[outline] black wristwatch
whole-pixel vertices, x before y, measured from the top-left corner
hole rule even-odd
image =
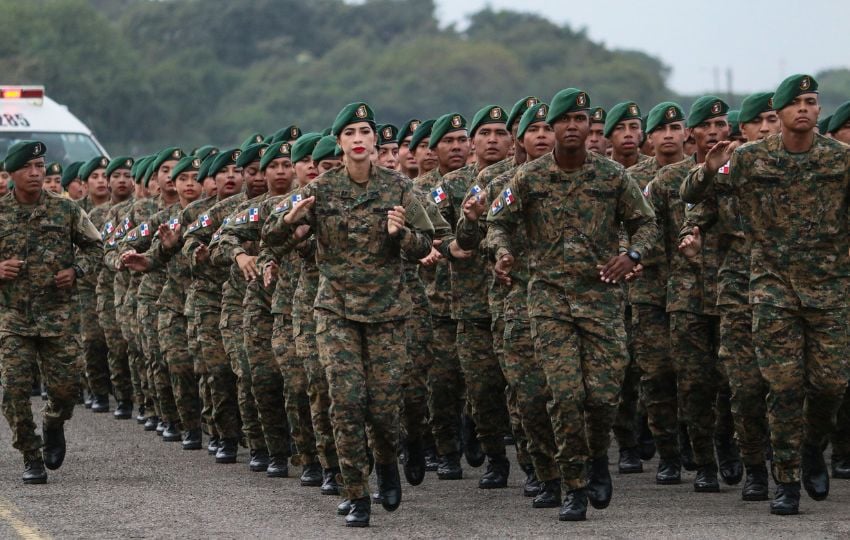
[[[639,264],[641,260],[641,256],[639,252],[630,249],[626,253],[626,254],[635,264]]]

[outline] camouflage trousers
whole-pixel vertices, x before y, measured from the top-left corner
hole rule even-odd
[[[325,310],[316,309],[314,313],[316,324],[316,338],[320,359],[326,370],[331,400],[331,415],[344,488],[342,495],[350,500],[370,496],[368,480],[370,470],[367,447],[367,429],[376,464],[396,463],[397,457],[399,412],[401,400],[401,380],[406,356],[404,321],[394,321],[379,323],[361,323],[345,319]]]
[[[200,429],[200,401],[197,380],[194,370],[193,362],[188,349],[186,316],[161,307],[158,314],[158,337],[161,351],[163,352],[172,393],[181,428],[185,430],[191,430]]]
[[[714,449],[715,416],[715,406],[718,393],[725,375],[721,373],[717,355],[719,347],[719,317],[678,311],[670,313],[671,339],[671,353],[676,365],[678,384],[677,389],[682,411],[693,449],[694,463],[698,466],[716,464]]]
[[[753,340],[760,370],[768,385],[767,407],[773,453],[773,475],[776,482],[796,482],[800,480],[801,447],[805,443],[822,448],[835,426],[835,419],[847,389],[848,379],[848,310],[844,308],[834,309],[815,309],[803,308],[795,310],[757,303],[753,309]]]
[[[110,380],[115,399],[119,401],[132,401],[134,396],[130,380],[128,354],[128,344],[123,335],[120,322],[117,317],[112,298],[105,298],[101,295],[98,299],[98,319],[100,326],[103,330],[107,348],[107,363]]]
[[[324,367],[320,361],[315,336],[315,323],[311,316],[298,321],[293,320],[293,327],[295,350],[296,355],[301,359],[308,382],[307,392],[310,403],[310,409],[311,421],[317,454],[320,462],[325,469],[339,467],[339,462],[330,414],[331,406],[327,376]]]
[[[589,458],[606,456],[610,442],[610,434],[617,408],[619,394],[627,362],[626,337],[622,316],[618,313],[609,317],[596,319],[574,317],[562,320],[545,317],[534,317],[531,321],[531,334],[537,359],[544,371],[552,396],[549,409],[557,450],[555,458],[560,470],[562,481],[568,491],[586,487],[587,463]]]
[[[122,333],[127,344],[128,365],[126,373],[127,381],[123,384],[129,384],[132,390],[135,402],[145,406],[146,416],[161,416],[155,398],[155,390],[150,383],[141,344],[141,329],[136,314],[137,303],[133,294],[126,294],[126,289],[119,297],[119,279],[116,278],[116,318],[120,321]],[[124,298],[119,304],[119,298]]]
[[[532,341],[530,323],[527,319],[511,318],[504,321],[502,367],[506,381],[516,399],[516,410],[526,442],[528,458],[533,466],[538,480],[545,481],[560,478],[560,472],[554,457],[557,451],[552,423],[546,406],[552,397],[543,368],[536,358]],[[517,451],[519,457],[520,449],[519,440],[517,439]]]
[[[156,396],[156,401],[159,405],[161,419],[165,422],[179,422],[179,416],[176,406],[167,363],[160,346],[159,329],[159,309],[155,304],[155,300],[147,298],[138,300],[137,315],[140,326],[143,330],[141,334],[141,342],[146,363],[148,379],[151,384],[151,393]]]
[[[493,349],[506,382],[505,395],[510,431],[514,439],[518,464],[524,469],[533,465],[529,450],[529,441],[522,424],[522,417],[516,389],[505,373],[505,360],[504,355],[506,322],[502,314],[492,314],[491,329]]]
[[[196,315],[196,332],[201,354],[206,372],[206,381],[207,387],[200,388],[202,398],[205,406],[209,403],[212,408],[211,414],[213,426],[221,438],[234,439],[238,438],[240,433],[240,422],[237,398],[236,375],[232,368],[223,344],[219,326],[221,319],[221,311],[197,310]],[[208,396],[204,397],[206,391]]]
[[[272,339],[273,317],[270,312],[259,307],[250,306],[243,314],[243,342],[252,381],[252,390],[266,447],[271,456],[290,457],[290,427],[286,417],[283,380],[272,350]]]
[[[319,461],[316,436],[313,427],[311,406],[308,394],[308,379],[303,360],[297,353],[294,343],[294,332],[291,315],[279,313],[274,315],[273,327],[271,335],[272,348],[278,368],[282,376],[287,416],[298,455],[293,457],[292,463],[306,465]]]
[[[433,338],[432,342],[433,362],[428,374],[427,382],[429,399],[428,406],[432,431],[438,454],[442,456],[460,452],[460,416],[465,404],[465,381],[461,370],[456,346],[457,322],[448,318],[433,316],[432,321]]]
[[[632,359],[640,371],[640,391],[647,414],[648,424],[656,444],[660,457],[664,459],[675,459],[679,457],[678,426],[677,376],[670,348],[670,319],[664,307],[646,304],[634,304],[632,308],[631,341]]]
[[[408,360],[404,368],[402,378],[402,404],[401,425],[403,434],[407,441],[422,441],[425,446],[429,446],[432,439],[428,424],[428,398],[427,377],[434,358],[431,346],[433,338],[433,333],[430,313],[427,307],[417,306],[411,312],[405,323],[405,340]]]
[[[476,424],[478,439],[484,452],[488,455],[501,455],[505,453],[504,437],[509,431],[510,427],[505,394],[506,383],[500,365],[493,348],[493,337],[490,319],[486,320],[458,320],[456,341],[457,353],[466,383],[467,397],[472,417]]]
[[[33,419],[30,397],[32,386],[32,365],[37,362],[48,397],[43,412],[43,425],[49,427],[60,425],[71,417],[80,389],[77,362],[80,352],[79,346],[73,335],[54,337],[32,337],[0,332],[0,371],[3,387],[2,410],[12,432],[12,445],[27,458],[40,457],[42,442]]]
[[[197,332],[199,317],[187,298],[185,314],[186,321],[187,348],[193,363],[193,370],[197,379],[196,385],[201,407],[201,426],[203,431],[211,437],[219,437],[213,418],[212,398],[208,382],[208,371],[203,358]]]
[[[620,449],[637,447],[638,443],[638,409],[640,402],[640,369],[635,361],[632,349],[633,338],[632,333],[632,314],[633,306],[627,305],[624,314],[624,324],[627,336],[628,361],[620,394],[618,408],[613,427],[614,435]]]
[[[836,424],[836,428],[831,440],[832,444],[832,450],[833,460],[836,456],[841,457],[845,456],[850,458],[850,387],[848,387],[837,414]]]
[[[251,370],[244,347],[243,316],[241,304],[237,310],[231,305],[222,303],[219,327],[222,343],[232,371],[235,376],[236,401],[241,421],[241,429],[249,448],[253,450],[267,450],[264,436],[252,388]],[[215,386],[212,388],[215,400]]]
[[[84,368],[89,390],[92,394],[100,396],[108,396],[111,391],[108,358],[108,350],[104,333],[98,321],[97,301],[93,292],[80,290],[78,295],[80,308],[80,319],[83,348]]]

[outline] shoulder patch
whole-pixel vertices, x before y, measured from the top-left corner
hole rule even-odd
[[[438,186],[431,192],[431,196],[435,203],[438,204],[446,200],[448,196],[442,188]]]

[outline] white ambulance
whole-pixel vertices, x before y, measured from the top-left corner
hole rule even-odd
[[[64,106],[47,97],[43,86],[0,85],[0,160],[5,156],[9,147],[19,140],[39,140],[46,144],[48,151],[45,158],[48,163],[56,161],[65,166],[75,161],[85,161],[98,156],[109,156],[87,127]]]

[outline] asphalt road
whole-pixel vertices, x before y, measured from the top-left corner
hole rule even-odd
[[[236,465],[217,465],[205,451],[182,451],[178,443],[165,443],[132,421],[117,421],[109,415],[96,415],[80,406],[67,426],[68,454],[62,469],[50,472],[48,485],[24,486],[21,482],[22,458],[11,446],[11,435],[5,420],[0,422],[0,539],[87,538],[316,538],[333,536],[397,538],[496,537],[549,537],[575,535],[584,538],[850,538],[850,481],[834,480],[829,500],[818,503],[803,496],[799,517],[770,516],[766,502],[741,502],[740,487],[723,487],[720,494],[695,494],[691,488],[693,473],[686,473],[682,486],[654,485],[655,460],[645,463],[645,473],[625,476],[613,472],[615,493],[611,506],[603,511],[590,510],[586,523],[560,523],[555,509],[531,509],[530,500],[521,496],[521,476],[514,460],[509,489],[489,491],[477,489],[477,480],[482,470],[465,466],[465,478],[460,481],[439,481],[432,472],[419,487],[404,486],[402,507],[391,514],[373,506],[372,528],[363,530],[344,529],[342,518],[335,515],[336,497],[321,496],[317,488],[301,488],[298,482],[299,467],[292,467],[289,479],[273,479],[247,471],[247,451],[242,448]],[[33,408],[41,409],[41,399],[35,398]]]

